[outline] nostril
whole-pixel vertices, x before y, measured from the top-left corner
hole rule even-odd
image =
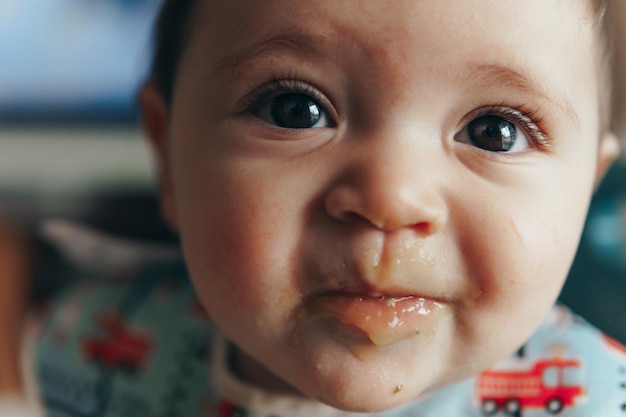
[[[433,225],[429,222],[427,222],[423,221],[425,222],[420,222],[413,225],[412,227],[418,234],[423,235],[427,235],[431,233],[433,228]]]
[[[392,232],[404,226],[404,224],[395,224],[389,221],[386,222],[382,220],[379,221],[374,218],[366,217],[357,212],[349,211],[341,214],[340,218],[337,219],[348,226],[355,227],[364,227],[369,228],[373,227],[379,230],[387,232]],[[408,227],[414,230],[416,234],[425,236],[432,233],[436,228],[434,224],[428,221],[422,221],[409,226]]]

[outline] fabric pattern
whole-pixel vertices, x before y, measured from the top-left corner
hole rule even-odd
[[[355,416],[360,414],[343,412],[307,399],[272,394],[238,381],[229,371],[226,364],[226,342],[206,317],[180,263],[151,264],[134,271],[104,278],[91,274],[68,290],[51,305],[36,348],[35,371],[44,407],[50,417],[242,417]],[[495,367],[470,380],[464,381],[394,410],[371,415],[380,417],[501,416],[626,417],[626,349],[563,307],[557,305],[522,349]]]

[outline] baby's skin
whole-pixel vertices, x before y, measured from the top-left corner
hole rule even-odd
[[[585,2],[555,0],[233,1],[197,1],[190,36],[180,63],[171,107],[166,105],[155,88],[148,86],[142,93],[143,112],[160,168],[163,209],[168,220],[180,233],[188,269],[206,310],[237,350],[240,377],[253,384],[291,389],[343,410],[382,411],[482,371],[517,349],[529,337],[555,302],[574,257],[593,188],[615,155],[615,138],[601,129],[598,35]]]

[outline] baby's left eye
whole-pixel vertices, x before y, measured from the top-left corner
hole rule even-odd
[[[325,109],[313,98],[303,93],[283,93],[264,103],[258,107],[256,113],[259,118],[268,123],[282,128],[293,129],[306,129],[331,126],[330,121]]]
[[[503,117],[495,115],[483,115],[474,119],[467,124],[462,131],[455,136],[455,141],[466,143],[491,152],[506,153],[510,153],[519,152],[527,149],[531,146],[526,136],[515,124]]]

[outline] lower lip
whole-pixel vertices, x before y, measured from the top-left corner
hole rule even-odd
[[[331,294],[329,295],[316,295],[306,301],[304,307],[304,318],[311,319],[328,317],[337,319],[341,324],[355,329],[367,336],[372,343],[381,347],[390,345],[398,341],[418,335],[427,317],[433,316],[443,309],[443,304],[425,298],[416,296],[394,297],[389,296],[373,297]]]

